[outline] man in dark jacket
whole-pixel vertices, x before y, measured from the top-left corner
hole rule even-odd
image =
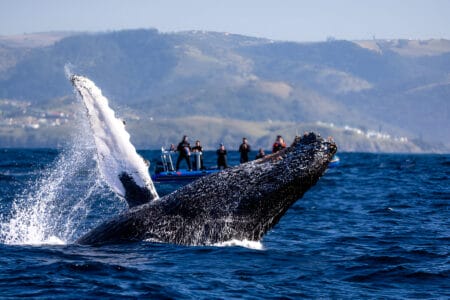
[[[194,165],[194,170],[197,170],[197,160],[200,159],[200,167],[203,171],[205,169],[203,159],[203,148],[199,140],[197,140],[194,147],[192,147],[192,152],[194,152],[194,157],[193,161]],[[199,154],[195,155],[195,152],[199,152]]]
[[[216,151],[217,155],[217,164],[219,169],[223,168],[224,169],[228,168],[227,161],[227,150],[226,150],[224,145],[222,144],[220,144],[220,148]]]
[[[182,159],[185,159],[186,162],[190,171],[192,170],[190,159],[190,153],[191,149],[190,145],[188,141],[188,137],[185,135],[184,137],[183,135],[183,139],[178,145],[177,150],[179,153],[179,154],[176,165],[176,171],[180,170],[179,169],[179,165]]]
[[[240,156],[240,163],[245,163],[249,161],[249,157],[248,155],[251,150],[251,148],[249,144],[248,145],[247,137],[246,139],[244,136],[243,141],[239,148]]]

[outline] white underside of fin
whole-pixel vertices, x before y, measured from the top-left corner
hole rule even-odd
[[[148,172],[148,167],[142,157],[137,153],[135,148],[130,141],[130,134],[126,131],[124,122],[120,119],[115,117],[115,112],[109,107],[107,98],[103,96],[101,91],[92,81],[85,77],[77,75],[71,75],[71,81],[78,92],[87,110],[87,114],[95,143],[99,170],[106,183],[111,187],[114,192],[123,197],[125,196],[125,190],[118,176],[124,172],[131,176],[138,186],[149,189],[155,200],[159,197]]]

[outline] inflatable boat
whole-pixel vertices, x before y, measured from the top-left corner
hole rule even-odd
[[[154,174],[152,176],[152,180],[156,182],[173,182],[192,181],[204,176],[211,174],[216,173],[220,171],[220,169],[214,168],[201,168],[201,156],[204,154],[201,152],[192,152],[191,155],[194,159],[193,164],[193,170],[182,169],[176,170],[173,165],[172,155],[176,153],[172,151],[167,151],[162,148],[161,153],[161,160],[157,162]]]

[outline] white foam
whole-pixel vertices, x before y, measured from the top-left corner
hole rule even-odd
[[[141,156],[137,154],[135,147],[130,143],[130,136],[126,130],[123,121],[115,117],[114,111],[109,107],[107,98],[103,96],[101,90],[90,80],[84,76],[73,75],[71,79],[82,100],[85,105],[91,129],[92,129],[97,153],[98,166],[102,176],[109,186],[119,195],[123,197],[125,194],[125,190],[119,179],[119,175],[125,172],[132,177],[138,186],[147,188],[156,200],[158,195],[148,172],[148,167]]]
[[[233,247],[237,246],[251,249],[256,250],[264,250],[264,248],[261,242],[259,241],[250,241],[245,239],[243,240],[239,240],[233,239],[231,240],[217,243],[212,246],[223,247]]]
[[[49,245],[67,245],[67,243],[59,238],[55,236],[51,236],[46,239],[42,241],[31,241],[25,244],[34,246]]]
[[[62,240],[55,236],[51,236],[45,241],[44,242],[45,244],[54,245],[65,245],[66,243],[66,242]]]

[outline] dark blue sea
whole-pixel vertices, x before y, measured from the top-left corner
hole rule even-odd
[[[103,182],[96,168],[92,150],[0,149],[0,298],[78,298],[223,299],[235,298],[252,299],[344,298],[421,299],[450,299],[450,155],[407,155],[340,153],[341,166],[329,170],[311,190],[290,209],[277,226],[266,235],[259,245],[234,244],[226,246],[190,247],[148,242],[92,247],[73,244],[76,239],[100,222],[126,209],[125,203],[114,195]],[[166,194],[176,189],[179,185],[156,184],[159,194]],[[159,153],[155,151],[139,151],[154,166]],[[206,153],[206,164],[214,164],[214,153]],[[237,153],[230,153],[230,164],[238,164]]]

